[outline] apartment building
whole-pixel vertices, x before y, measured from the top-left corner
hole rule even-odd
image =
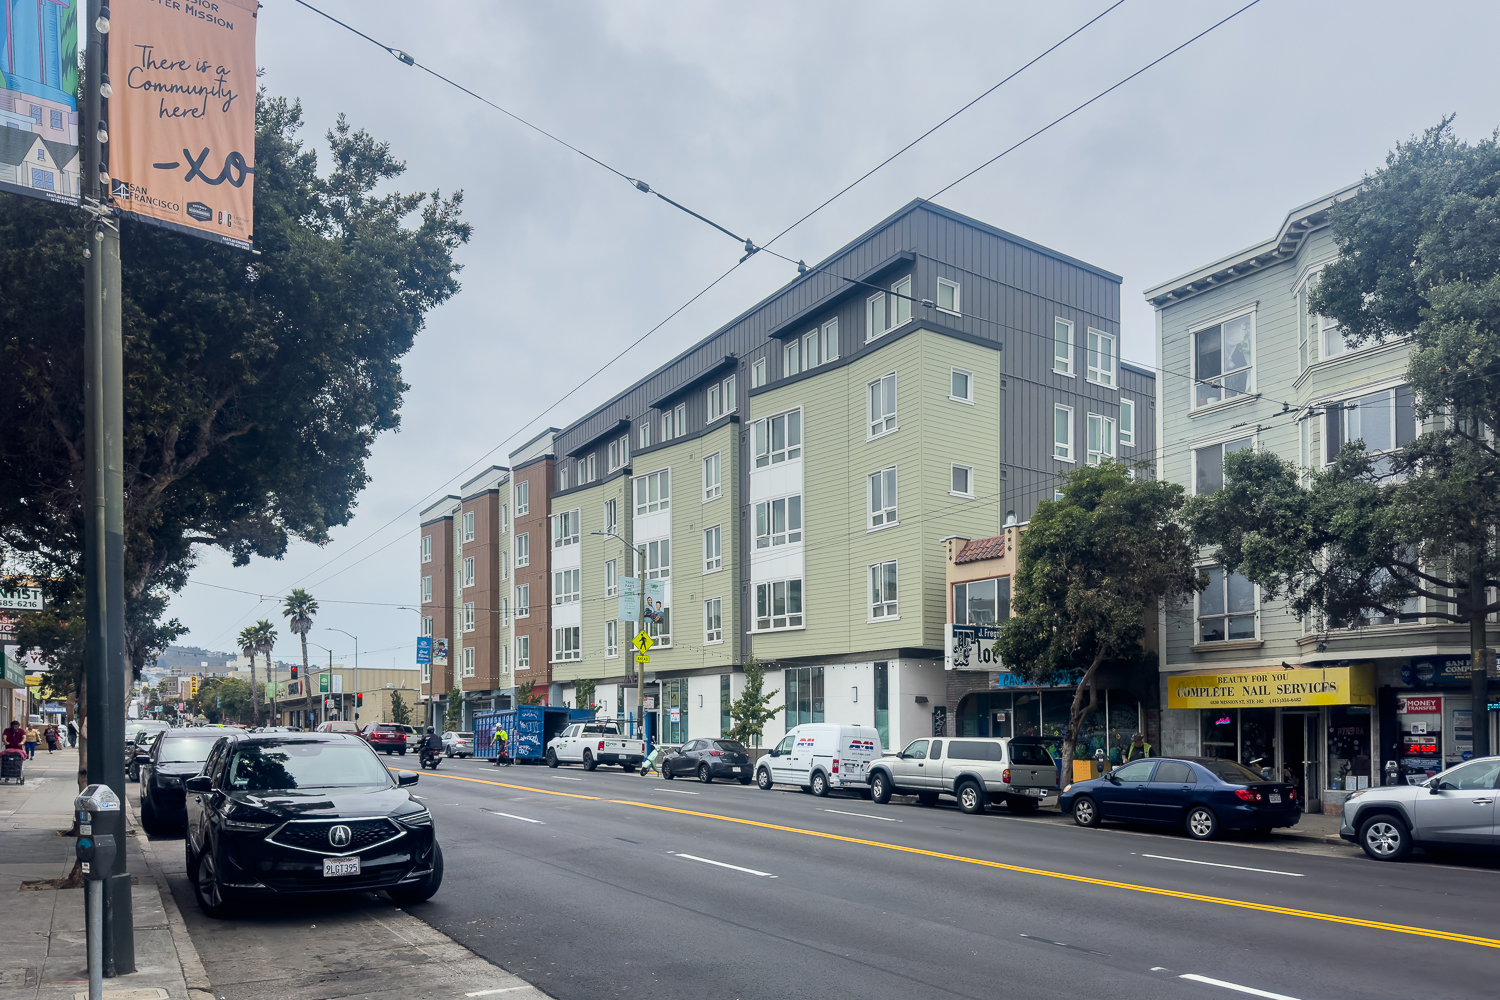
[[[424,724],[440,729],[450,693],[454,686],[456,660],[452,652],[462,634],[460,630],[457,577],[461,569],[459,532],[455,528],[455,518],[462,508],[461,497],[450,493],[429,505],[420,515],[419,562],[419,635],[432,636],[432,663],[421,665],[421,717]]]
[[[629,640],[638,627],[620,615],[619,588],[644,563],[656,646],[645,669],[645,712],[668,741],[718,735],[729,726],[728,705],[744,688],[743,664],[753,655],[768,668],[767,687],[785,707],[764,735],[771,742],[796,723],[828,720],[877,725],[888,747],[950,727],[943,649],[948,607],[944,537],[988,538],[1029,517],[1039,499],[1054,495],[1059,472],[1108,458],[1148,461],[1155,452],[1154,375],[1119,360],[1119,276],[925,201],[914,201],[549,440],[556,473],[548,498],[546,601],[553,617],[547,630],[532,630],[532,670],[545,650],[552,696],[573,703],[579,679],[595,681],[594,701],[605,714],[637,718]]]
[[[554,687],[549,655],[553,614],[551,590],[554,559],[576,560],[576,549],[571,547],[575,532],[565,534],[555,550],[548,499],[556,484],[557,464],[554,442],[558,429],[550,427],[511,453],[511,507],[513,545],[512,644],[511,657],[513,684],[540,704],[561,704],[561,690]],[[575,560],[569,568],[578,568]]]
[[[1382,781],[1391,763],[1406,777],[1461,761],[1472,748],[1468,629],[1424,616],[1426,599],[1413,599],[1402,614],[1341,627],[1319,620],[1298,620],[1282,602],[1264,603],[1258,588],[1238,574],[1226,574],[1205,552],[1202,566],[1210,586],[1189,605],[1163,611],[1162,740],[1166,752],[1227,757],[1274,769],[1301,784],[1308,811],[1337,810],[1350,792]],[[1273,238],[1145,291],[1157,314],[1158,366],[1166,372],[1159,386],[1160,474],[1199,494],[1222,488],[1225,455],[1245,448],[1272,451],[1311,470],[1331,463],[1345,443],[1361,439],[1372,454],[1396,449],[1420,432],[1405,377],[1410,342],[1402,338],[1351,348],[1336,325],[1308,309],[1308,287],[1336,254],[1328,219],[1334,204],[1358,195],[1358,184],[1289,211]]]

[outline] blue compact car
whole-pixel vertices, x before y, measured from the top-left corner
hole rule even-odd
[[[1230,760],[1195,757],[1136,760],[1126,764],[1100,778],[1073,783],[1060,796],[1060,810],[1071,813],[1078,826],[1095,827],[1103,820],[1182,827],[1193,839],[1210,840],[1227,830],[1269,833],[1270,829],[1294,826],[1301,816],[1301,805],[1294,785],[1267,780],[1251,769]]]

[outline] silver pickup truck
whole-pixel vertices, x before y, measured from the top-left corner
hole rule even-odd
[[[646,757],[644,741],[622,737],[615,723],[572,723],[546,745],[544,758],[547,765],[554,768],[564,763],[581,763],[585,770],[593,771],[598,764],[618,764],[627,772],[634,771]]]
[[[1057,791],[1057,767],[1041,739],[1021,738],[939,738],[915,740],[900,753],[886,756],[870,763],[869,781],[873,800],[877,803],[888,803],[892,794],[915,794],[922,805],[934,805],[942,794],[953,796],[965,813],[982,813],[988,804],[1003,802],[1013,813],[1033,812],[1048,795]]]

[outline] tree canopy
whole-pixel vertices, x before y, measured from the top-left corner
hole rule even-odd
[[[125,220],[122,231],[124,355],[127,648],[136,672],[186,629],[161,619],[170,594],[184,585],[197,546],[217,546],[242,565],[253,556],[280,558],[293,537],[323,545],[331,529],[347,523],[368,477],[364,464],[377,434],[396,428],[405,385],[400,364],[429,312],[458,291],[455,253],[472,232],[460,217],[461,197],[388,190],[405,169],[386,144],[340,120],[327,134],[332,169],[320,175],[317,155],[296,136],[303,122],[300,104],[260,93],[257,99],[255,254]],[[50,611],[25,616],[19,641],[62,663],[79,659],[76,621],[82,587],[83,489],[83,230],[75,211],[30,199],[4,196],[0,201],[0,357],[11,402],[0,414],[0,540],[9,556],[0,574],[45,580]]]

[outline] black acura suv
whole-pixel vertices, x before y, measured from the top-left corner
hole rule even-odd
[[[274,733],[223,740],[214,747],[200,773],[186,782],[187,806],[186,863],[199,906],[209,917],[226,917],[240,899],[315,893],[384,891],[399,905],[427,900],[440,888],[444,863],[430,813],[408,792],[417,775],[392,776],[367,743],[356,736],[332,733]]]

